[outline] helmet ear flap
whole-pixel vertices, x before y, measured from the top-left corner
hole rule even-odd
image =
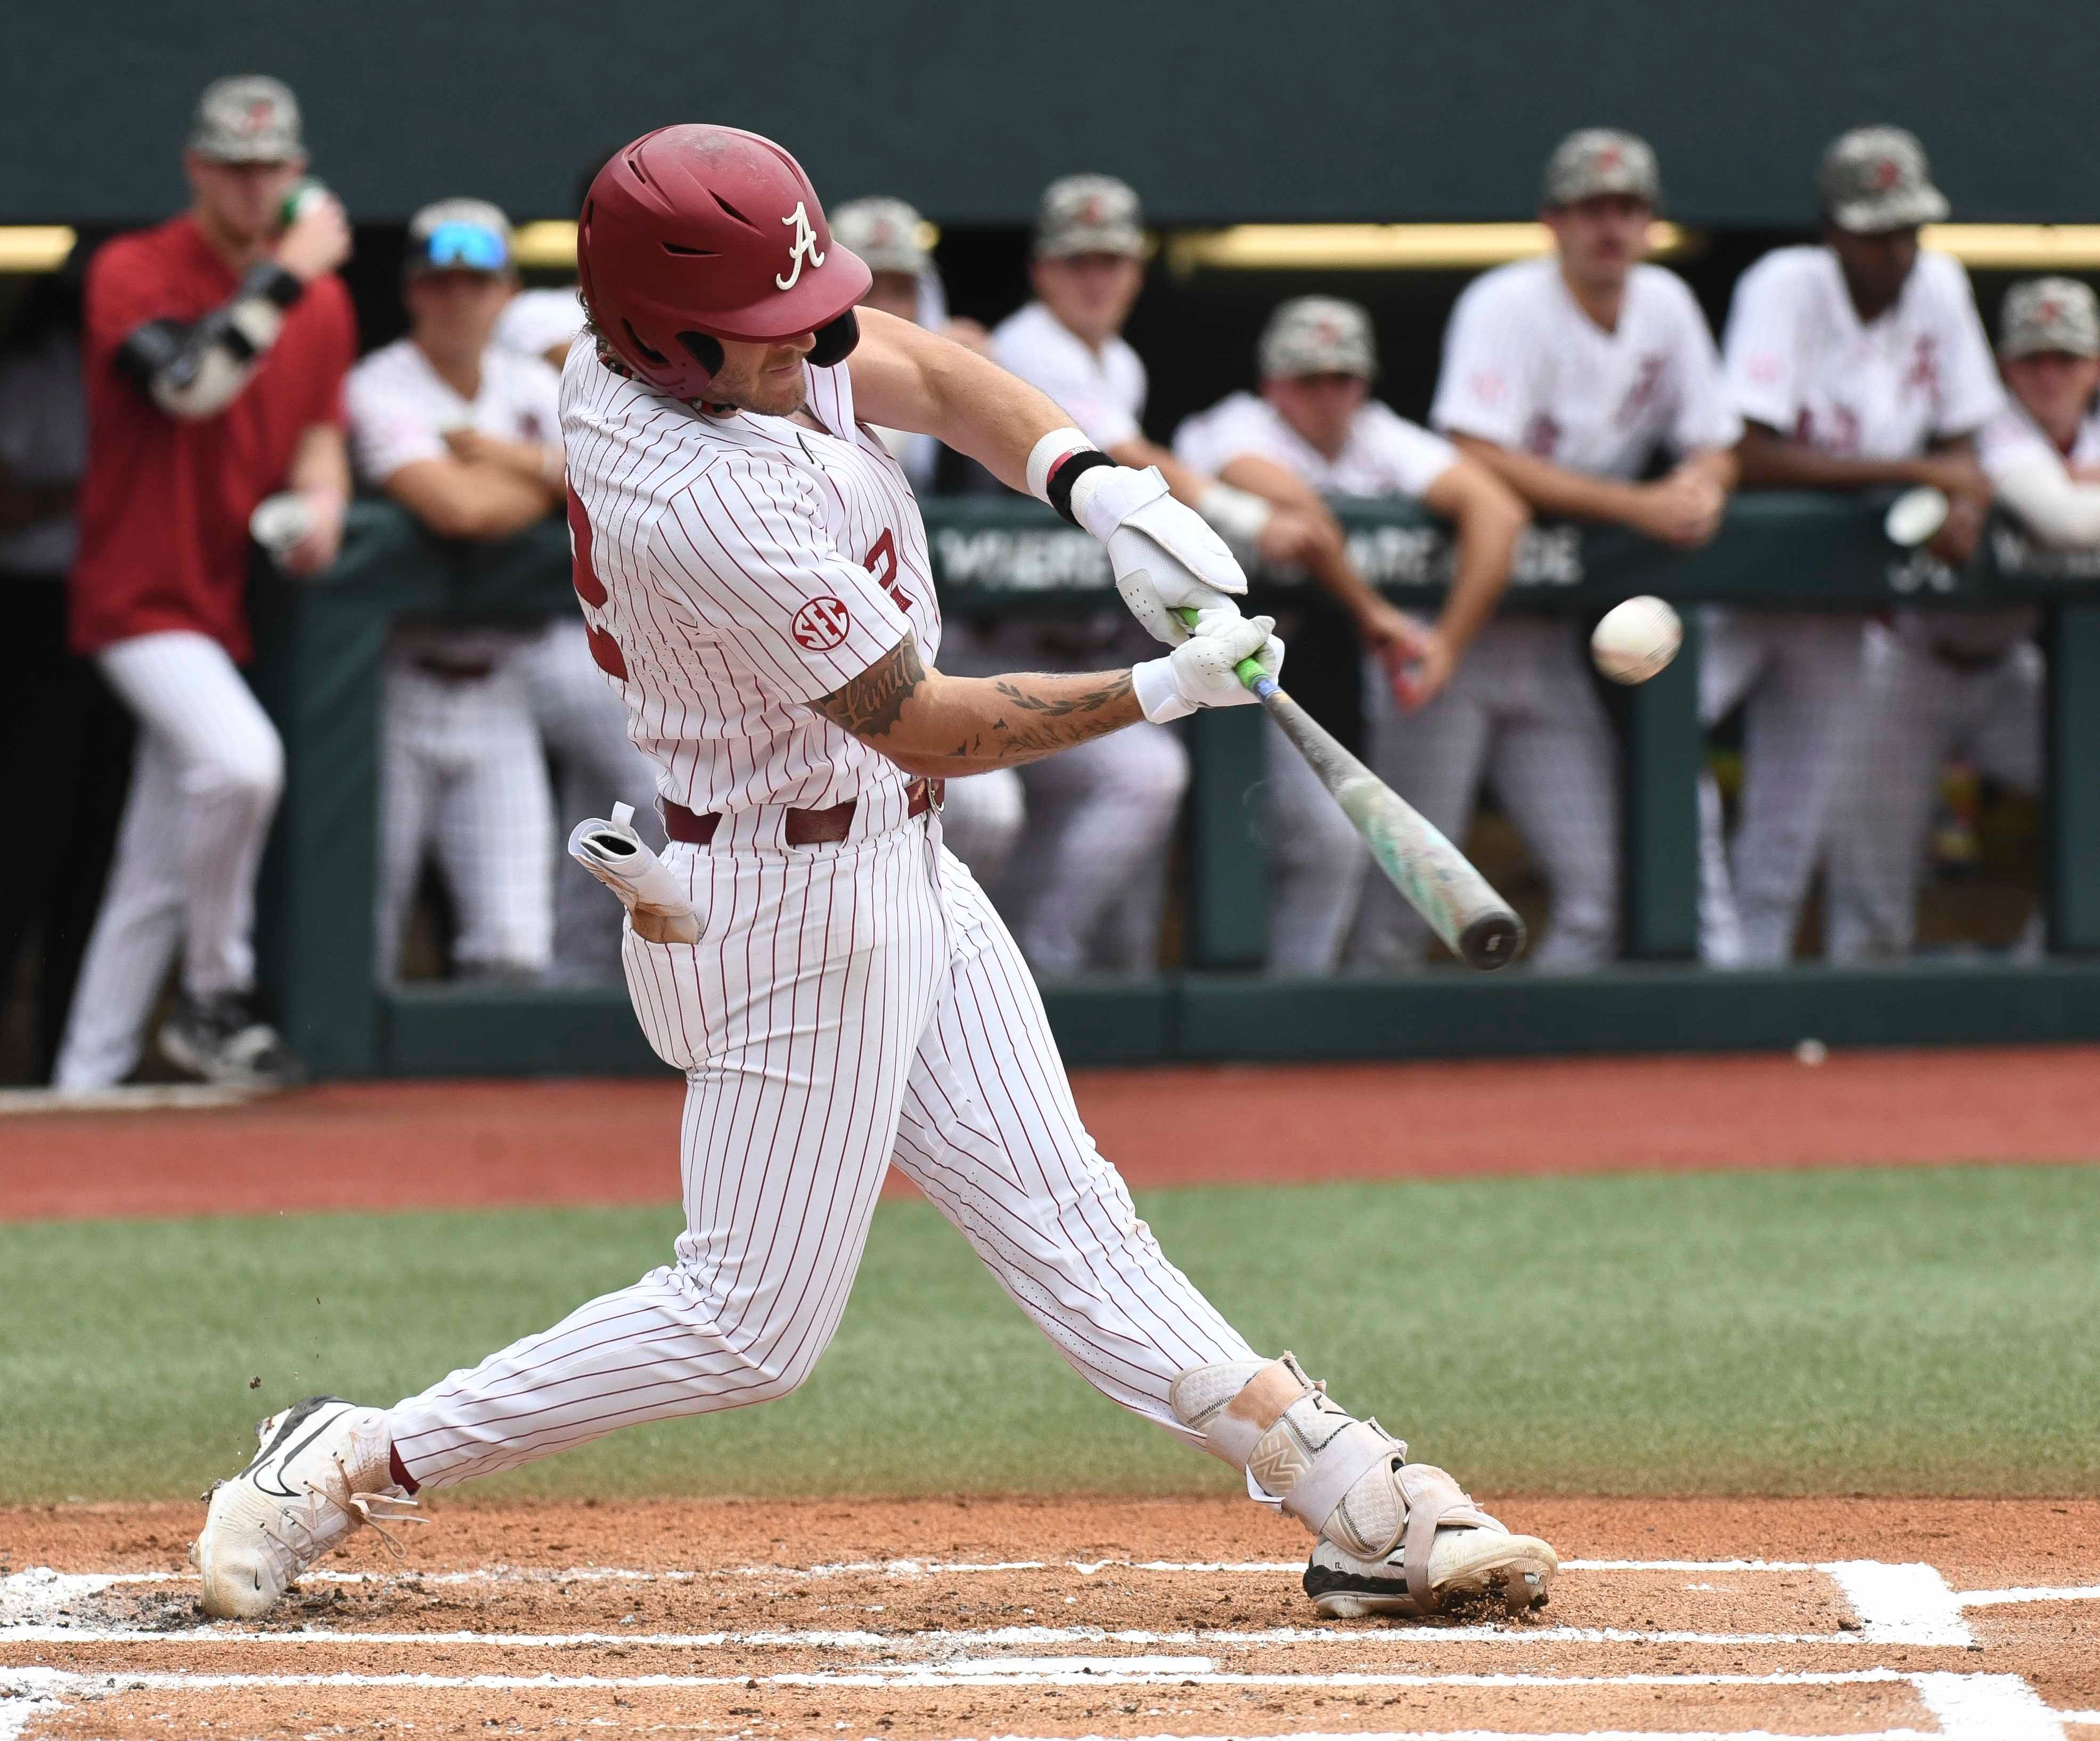
[[[815,331],[814,344],[806,359],[810,365],[820,368],[831,367],[841,362],[855,349],[860,335],[857,319],[852,308]]]
[[[689,330],[681,332],[677,336],[680,343],[697,364],[706,372],[710,379],[721,372],[725,362],[725,352],[720,342],[710,335]]]

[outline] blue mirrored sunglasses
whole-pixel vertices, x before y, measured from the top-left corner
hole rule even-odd
[[[509,265],[508,248],[501,235],[480,225],[454,222],[439,225],[422,245],[420,263],[435,269],[463,269],[491,272],[504,271]]]

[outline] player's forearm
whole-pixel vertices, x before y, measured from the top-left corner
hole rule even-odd
[[[562,489],[563,454],[559,446],[487,437],[478,443],[472,458],[510,472],[554,496]]]
[[[1437,631],[1455,653],[1468,647],[1498,608],[1508,584],[1518,545],[1530,518],[1520,503],[1496,485],[1491,496],[1486,490],[1466,495],[1448,511],[1456,524],[1457,539],[1454,578],[1437,624]]]
[[[289,489],[325,491],[347,500],[351,490],[351,477],[346,441],[342,430],[334,425],[311,425],[302,434],[285,480]]]
[[[1533,511],[1544,518],[1568,518],[1633,524],[1638,511],[1637,487],[1614,479],[1588,476],[1489,441],[1459,434],[1453,436],[1454,443],[1507,484]]]
[[[1829,454],[1761,426],[1753,425],[1744,435],[1736,451],[1744,487],[1838,491],[1916,484],[1934,481],[1937,468],[1930,460],[1864,460]]]
[[[1127,670],[1087,674],[1017,674],[983,678],[951,677],[927,668],[911,637],[890,654],[838,691],[813,703],[817,711],[911,774],[936,777],[957,776],[1030,762],[1136,723],[1143,716]]]
[[[1707,479],[1725,494],[1734,491],[1740,480],[1740,466],[1735,449],[1707,448],[1696,451],[1682,460],[1675,469],[1679,473],[1699,476]]]
[[[549,495],[544,487],[497,465],[447,460],[420,461],[401,469],[385,481],[385,491],[439,537],[485,541],[499,540],[514,535],[542,518],[549,511]]]
[[[863,419],[881,425],[926,433],[982,465],[1003,483],[1025,494],[1028,489],[1027,461],[1041,437],[1070,424],[1070,417],[1045,394],[968,348],[873,310],[859,311],[864,337],[850,364],[858,412]]]

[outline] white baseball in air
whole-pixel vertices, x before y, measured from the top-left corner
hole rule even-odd
[[[1948,518],[1950,504],[1945,494],[1935,487],[1922,484],[1903,493],[1890,504],[1884,519],[1884,534],[1891,544],[1908,549],[1924,544],[1938,534]]]
[[[1671,605],[1659,597],[1643,595],[1626,600],[1609,610],[1597,624],[1590,640],[1593,659],[1603,675],[1620,684],[1634,685],[1646,681],[1664,669],[1676,655],[1683,637],[1681,620]]]

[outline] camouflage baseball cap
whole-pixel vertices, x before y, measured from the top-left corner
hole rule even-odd
[[[2001,311],[1999,350],[2003,356],[2014,359],[2044,352],[2059,352],[2085,358],[2100,357],[2100,306],[2093,290],[2082,282],[2057,275],[2023,281],[2008,291]]]
[[[1549,159],[1542,183],[1542,203],[1549,209],[1566,206],[1589,198],[1612,195],[1627,195],[1658,205],[1661,196],[1659,172],[1654,152],[1645,140],[1633,134],[1612,129],[1595,128],[1579,130],[1564,139]]]
[[[1816,182],[1824,214],[1838,227],[1851,232],[1870,234],[1908,228],[1945,219],[1952,209],[1943,195],[1932,183],[1926,156],[1917,136],[1901,128],[1878,126],[1854,129],[1833,143],[1824,156]]]
[[[1369,381],[1378,369],[1372,322],[1365,310],[1354,302],[1321,295],[1291,299],[1278,306],[1262,333],[1257,352],[1259,372],[1264,379],[1330,373],[1352,375]]]
[[[215,161],[233,163],[283,163],[305,157],[300,112],[292,90],[280,81],[261,74],[222,77],[208,86],[197,102],[188,148],[198,156]]]
[[[412,216],[408,225],[404,271],[410,276],[435,271],[470,271],[494,275],[509,271],[513,266],[513,238],[510,223],[501,209],[490,202],[474,198],[452,197],[427,204]]]
[[[864,262],[874,271],[919,275],[929,262],[921,237],[926,224],[917,210],[900,198],[875,196],[853,201],[832,209],[828,215],[832,237]]]
[[[1052,183],[1043,196],[1036,220],[1034,253],[1038,258],[1089,253],[1110,253],[1142,258],[1148,250],[1138,196],[1128,185],[1114,177],[1080,174]]]

